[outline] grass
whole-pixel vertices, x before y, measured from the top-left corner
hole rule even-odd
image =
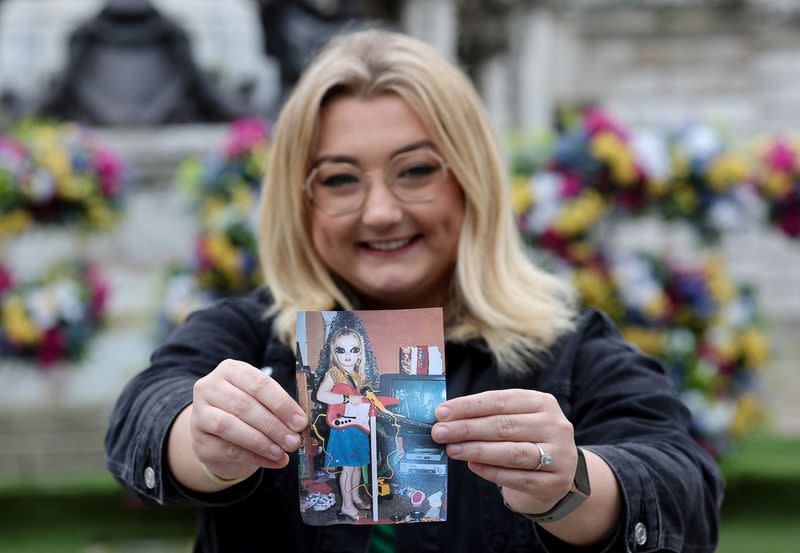
[[[722,511],[722,525],[718,553],[796,553],[800,548],[800,452],[800,438],[778,438],[762,435],[740,441],[733,452],[723,460],[721,467],[726,477],[727,489]]]
[[[109,475],[93,474],[45,481],[0,482],[0,553],[186,553],[190,551],[195,522],[194,512],[187,510],[165,510],[140,505],[127,497]],[[800,490],[800,438],[755,437],[741,442],[721,465],[727,481],[726,498],[723,507],[719,553],[796,553],[800,546],[800,501],[796,498]]]

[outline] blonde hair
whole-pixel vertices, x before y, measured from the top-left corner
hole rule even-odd
[[[285,105],[276,124],[271,159],[261,196],[260,251],[263,273],[275,301],[269,313],[275,315],[274,330],[282,342],[293,344],[296,310],[354,309],[353,299],[332,276],[311,245],[310,216],[302,190],[317,145],[321,113],[325,103],[336,95],[369,98],[393,92],[405,100],[422,119],[433,141],[462,188],[466,205],[449,304],[445,306],[445,337],[456,342],[482,337],[496,358],[501,372],[518,372],[530,369],[531,355],[541,353],[573,325],[573,290],[564,282],[534,266],[525,255],[512,217],[506,171],[479,97],[466,75],[426,44],[405,35],[370,29],[342,37],[331,43],[307,69]]]

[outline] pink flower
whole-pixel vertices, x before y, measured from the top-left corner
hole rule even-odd
[[[211,268],[213,265],[208,253],[207,240],[204,235],[199,235],[195,240],[195,255],[199,270],[200,269],[204,269]]]
[[[792,238],[796,238],[800,237],[800,203],[794,203],[787,208],[779,222],[779,225],[782,231]]]
[[[122,165],[118,157],[106,150],[99,149],[94,151],[93,160],[94,168],[99,177],[101,189],[105,197],[113,197],[119,194],[122,169]]]
[[[773,170],[791,174],[795,171],[796,165],[795,155],[792,149],[786,140],[780,138],[775,140],[771,147],[765,156],[765,160],[769,166]]]
[[[45,368],[49,368],[53,364],[61,359],[65,352],[65,344],[60,329],[56,327],[48,330],[45,334],[39,351],[38,360],[39,364]]]
[[[591,108],[586,111],[583,116],[583,124],[586,131],[589,136],[593,136],[598,133],[603,132],[609,132],[621,139],[627,141],[628,135],[622,127],[616,123],[610,115],[602,109],[596,108]]]
[[[266,141],[268,137],[268,130],[266,124],[261,120],[254,118],[246,118],[235,121],[232,126],[226,142],[223,149],[226,157],[240,157],[246,154],[258,144]]]
[[[561,197],[566,199],[579,197],[583,187],[581,180],[577,175],[568,172],[563,175],[561,193]]]
[[[108,284],[102,277],[96,268],[91,266],[87,268],[87,279],[91,293],[91,298],[89,308],[89,312],[90,316],[93,321],[100,321],[105,311],[110,293],[110,289]]]
[[[13,284],[13,279],[11,275],[10,271],[6,270],[4,267],[0,266],[0,294],[12,288]]]

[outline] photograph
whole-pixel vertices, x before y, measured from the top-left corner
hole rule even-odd
[[[309,417],[309,426],[302,433],[302,443],[299,450],[300,508],[304,522],[311,525],[433,522],[446,520],[447,496],[447,457],[444,446],[433,441],[431,432],[436,406],[446,400],[446,385],[444,372],[442,310],[430,309],[298,313],[296,367],[299,402]]]

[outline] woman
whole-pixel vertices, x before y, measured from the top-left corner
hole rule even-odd
[[[193,315],[152,358],[152,364],[127,387],[114,410],[107,439],[108,466],[121,482],[147,499],[165,504],[186,500],[203,507],[196,551],[364,551],[370,538],[369,526],[307,527],[301,523],[294,456],[306,418],[294,398],[292,346],[295,312],[302,310],[444,307],[448,400],[437,408],[432,438],[446,445],[450,460],[447,523],[397,526],[396,551],[711,551],[715,548],[722,484],[717,467],[687,434],[689,417],[659,365],[622,341],[605,316],[597,312],[575,315],[568,286],[531,265],[523,253],[513,225],[503,166],[477,94],[463,73],[421,42],[395,34],[370,30],[345,37],[323,51],[300,80],[277,121],[270,168],[262,192],[260,246],[266,288]]]
[[[333,333],[329,341],[328,364],[328,369],[324,371],[316,396],[318,401],[329,405],[338,404],[358,406],[367,401],[359,393],[367,384],[371,388],[377,387],[367,379],[365,368],[365,345],[361,336],[355,329],[343,326]],[[341,518],[348,517],[352,520],[359,520],[359,509],[369,509],[370,505],[359,494],[362,467],[370,462],[369,434],[354,425],[340,429],[332,428],[325,449],[325,468],[342,467],[339,479],[342,502],[342,506],[337,513]],[[351,393],[333,392],[334,385],[346,385],[353,389]]]

